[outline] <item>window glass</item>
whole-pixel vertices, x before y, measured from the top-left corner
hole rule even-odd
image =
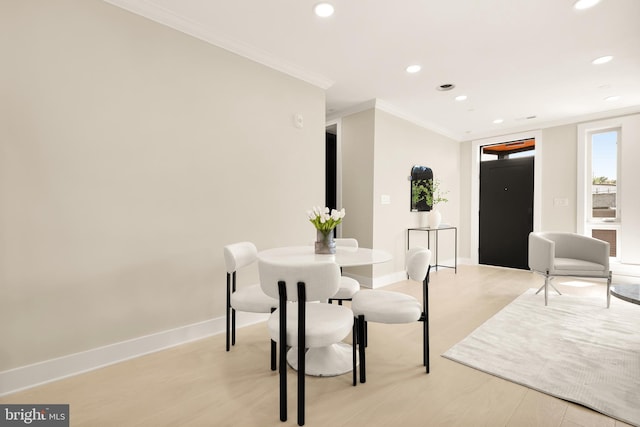
[[[618,145],[620,129],[610,129],[591,133],[590,138],[590,173],[591,178],[589,195],[588,199],[591,205],[590,210],[591,236],[606,241],[610,243],[610,257],[618,257],[618,236],[620,221],[618,208],[620,201],[618,189],[618,158],[619,154]]]
[[[591,220],[598,222],[610,222],[617,220],[617,177],[618,151],[617,147],[619,130],[609,130],[591,134],[591,141]]]

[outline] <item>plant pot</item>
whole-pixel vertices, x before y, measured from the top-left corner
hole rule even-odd
[[[440,226],[442,218],[441,214],[438,210],[434,209],[432,209],[428,214],[428,219],[429,227],[432,228],[437,228]]]

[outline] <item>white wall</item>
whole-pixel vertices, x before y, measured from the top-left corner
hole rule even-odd
[[[356,238],[362,247],[373,247],[374,240],[373,217],[373,193],[375,120],[375,109],[371,109],[350,115],[341,119],[342,190],[342,205],[346,213],[342,226],[342,236]],[[371,278],[372,266],[345,269],[345,273],[364,278]]]
[[[374,246],[384,248],[392,252],[393,262],[374,266],[374,275],[381,276],[404,270],[404,254],[407,249],[407,228],[419,226],[419,213],[410,211],[410,184],[408,177],[414,164],[430,167],[436,179],[440,180],[442,189],[447,191],[448,202],[437,205],[442,214],[442,222],[457,226],[459,222],[459,143],[453,140],[381,110],[376,110],[375,135],[375,157],[373,210],[374,214]],[[440,262],[454,258],[454,235],[445,235],[443,231],[439,242]],[[414,233],[411,241],[413,246],[418,245],[427,246],[425,235]],[[381,204],[381,195],[390,195],[392,204],[386,205]]]
[[[542,130],[544,146],[540,160],[542,164],[542,207],[541,230],[548,231],[563,231],[576,232],[576,179],[577,174],[576,153],[576,125],[566,125]],[[556,206],[554,199],[568,199],[568,206]]]
[[[2,55],[0,86],[0,359],[1,371],[223,316],[225,303],[225,271],[222,254],[223,244],[250,239],[263,248],[311,241],[315,233],[306,218],[306,210],[324,201],[324,91],[318,88],[97,0],[1,2],[0,9],[0,51]],[[295,112],[304,115],[304,129],[296,129],[291,118]],[[239,277],[241,285],[257,277],[256,268]]]
[[[357,275],[362,275],[370,279],[365,285],[377,287],[403,278],[404,264],[404,254],[406,250],[406,230],[419,224],[418,213],[410,212],[410,184],[408,179],[413,165],[422,165],[432,167],[435,176],[441,180],[444,189],[448,190],[449,202],[439,206],[445,222],[455,225],[459,223],[459,143],[379,109],[374,108],[342,118],[343,181],[343,205],[347,211],[347,218],[351,210],[359,213],[356,223],[345,220],[343,235],[357,237],[361,245],[389,251],[393,256],[393,261],[369,267],[347,270]],[[443,237],[440,242],[441,253],[453,261],[455,242],[452,234],[450,239]],[[411,241],[426,247],[427,241],[415,234]],[[390,204],[381,204],[381,195],[390,196]]]

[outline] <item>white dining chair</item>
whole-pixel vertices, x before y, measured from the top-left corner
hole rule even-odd
[[[271,339],[279,343],[280,421],[287,421],[287,363],[286,358],[287,346],[297,347],[298,393],[297,405],[299,426],[305,425],[305,350],[309,348],[326,347],[340,342],[351,332],[354,320],[353,313],[348,307],[317,302],[326,300],[337,292],[340,280],[340,271],[337,264],[330,262],[295,263],[259,261],[260,284],[266,294],[279,300],[278,308],[272,313],[267,323]]]
[[[429,328],[428,289],[431,254],[430,250],[418,247],[407,251],[405,264],[409,279],[423,283],[423,299],[422,303],[412,296],[399,292],[380,290],[361,290],[354,295],[351,303],[351,307],[355,317],[353,343],[353,385],[356,386],[356,346],[358,347],[360,370],[360,383],[366,383],[366,360],[365,349],[367,345],[367,322],[373,322],[389,324],[411,323],[417,321],[423,322],[423,364],[426,369],[426,373],[430,373],[429,352]]]
[[[224,246],[224,256],[227,274],[226,275],[227,282],[226,299],[226,351],[230,351],[230,344],[235,346],[236,336],[236,311],[250,312],[255,313],[271,313],[278,306],[278,300],[268,296],[263,292],[259,284],[254,284],[237,288],[236,279],[237,271],[242,268],[250,265],[257,261],[257,248],[252,242],[240,242]],[[276,362],[275,358],[276,348],[275,342],[271,341],[271,369],[276,370]]]
[[[328,300],[329,304],[336,300],[340,306],[344,301],[351,301],[353,296],[360,288],[360,284],[357,280],[347,276],[341,275],[340,285],[337,293]],[[335,238],[336,247],[351,248],[359,248],[357,239],[353,238]]]

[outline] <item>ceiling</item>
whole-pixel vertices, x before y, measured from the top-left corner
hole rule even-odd
[[[640,0],[604,0],[588,10],[575,10],[571,0],[329,0],[335,7],[334,16],[319,18],[312,12],[317,0],[104,0],[326,89],[326,109],[328,119],[374,106],[457,140],[469,140],[640,111]],[[590,61],[606,55],[613,55],[613,61],[594,66]],[[411,64],[421,64],[421,72],[410,74],[404,70]],[[450,92],[437,90],[443,83],[456,85]],[[457,95],[467,95],[466,101],[455,101]],[[604,100],[612,96],[620,96],[616,101]]]

